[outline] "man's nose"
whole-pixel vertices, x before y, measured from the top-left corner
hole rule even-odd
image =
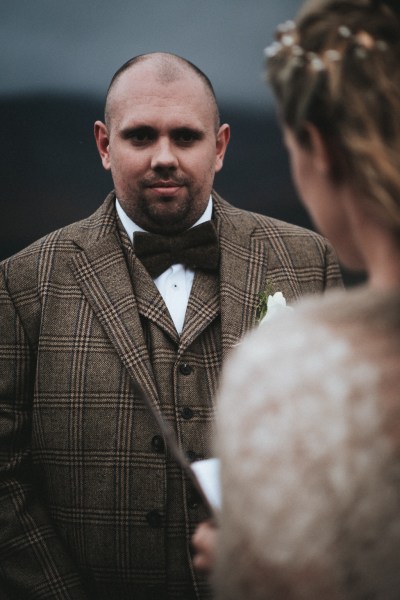
[[[152,163],[151,165],[152,169],[163,168],[176,168],[178,165],[178,161],[175,150],[174,146],[171,140],[164,138],[160,138],[157,143],[154,147],[154,151],[152,157]]]

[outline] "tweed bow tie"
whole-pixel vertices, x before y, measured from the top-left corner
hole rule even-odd
[[[192,269],[200,269],[208,271],[213,271],[217,269],[219,262],[219,248],[218,239],[214,225],[210,220],[176,235],[164,235],[140,232],[136,232],[134,236],[134,249],[136,254],[153,278],[157,277],[173,264],[182,264]]]

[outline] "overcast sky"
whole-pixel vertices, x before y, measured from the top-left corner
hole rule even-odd
[[[184,56],[202,68],[213,82],[219,100],[226,104],[250,107],[262,107],[270,97],[262,80],[263,49],[271,40],[277,24],[293,16],[301,4],[298,0],[112,0],[0,0],[0,95],[49,91],[64,91],[103,95],[113,72],[126,60],[134,55],[157,50],[170,51]]]

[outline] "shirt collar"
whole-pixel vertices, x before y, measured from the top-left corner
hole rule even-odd
[[[130,239],[133,243],[133,236],[136,231],[145,232],[145,230],[139,226],[133,221],[130,218],[126,213],[117,199],[116,200],[116,210],[124,228]],[[211,219],[212,217],[213,203],[211,194],[209,200],[205,210],[198,220],[191,226],[194,227]]]

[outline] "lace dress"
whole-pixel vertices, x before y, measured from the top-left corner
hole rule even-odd
[[[400,293],[383,294],[364,288],[348,292],[332,292],[323,298],[302,300],[293,311],[284,312],[249,335],[230,357],[224,370],[218,404],[216,449],[221,459],[223,505],[216,577],[217,597],[224,600],[285,599],[369,598],[396,599],[400,597],[400,331]]]

